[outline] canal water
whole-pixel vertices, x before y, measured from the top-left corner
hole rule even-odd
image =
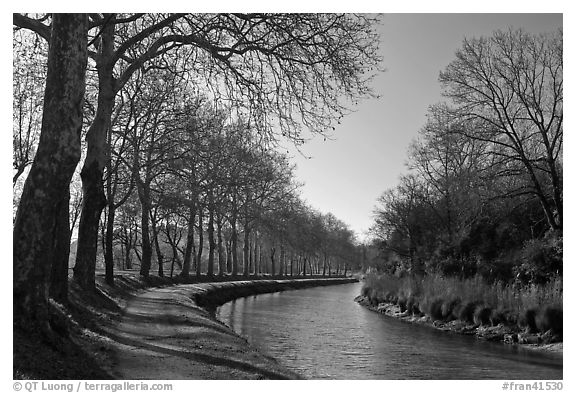
[[[242,298],[223,305],[216,312],[216,317],[265,353],[275,358],[286,367],[309,379],[514,379],[562,379],[562,355],[535,351],[514,346],[480,341],[472,337],[438,331],[429,327],[407,323],[367,310],[352,300],[360,293],[361,283],[348,284],[288,291]]]

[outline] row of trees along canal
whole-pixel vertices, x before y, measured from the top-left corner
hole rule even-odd
[[[378,37],[373,28],[377,20],[367,16],[329,14],[77,14],[32,15],[14,14],[14,182],[17,207],[14,225],[14,326],[30,331],[36,329],[53,338],[50,297],[66,302],[71,233],[78,233],[73,277],[84,290],[94,290],[99,243],[104,251],[107,281],[112,284],[114,265],[130,268],[139,263],[141,275],[148,276],[155,260],[161,276],[166,266],[184,276],[202,271],[237,274],[266,273],[274,274],[337,273],[345,271],[354,254],[352,233],[335,216],[316,213],[300,199],[287,157],[270,148],[282,141],[304,142],[303,128],[321,134],[329,130],[357,99],[372,95],[368,83],[379,62]],[[74,170],[82,157],[80,191]],[[208,258],[202,258],[207,241]],[[24,177],[21,195],[18,189]]]
[[[430,107],[427,121],[409,150],[409,173],[401,178],[399,186],[382,194],[376,209],[373,230],[375,246],[367,263],[389,272],[436,273],[466,278],[479,274],[490,281],[542,284],[562,273],[563,189],[562,185],[563,103],[563,43],[561,31],[543,35],[532,35],[520,30],[497,32],[492,36],[465,40],[456,57],[439,76],[447,101]]]

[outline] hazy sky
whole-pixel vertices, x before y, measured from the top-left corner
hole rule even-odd
[[[406,172],[407,147],[423,125],[428,107],[442,99],[437,75],[450,63],[465,37],[489,36],[494,30],[520,27],[534,33],[552,31],[562,26],[562,14],[385,14],[380,28],[382,40],[381,51],[386,72],[375,78],[373,86],[376,93],[382,95],[379,100],[365,101],[356,107],[356,112],[348,116],[336,129],[335,140],[325,140],[317,137],[303,146],[302,151],[313,158],[308,160],[297,154],[292,161],[298,165],[297,176],[305,184],[302,190],[303,197],[315,208],[324,212],[331,212],[344,221],[362,238],[372,223],[372,212],[377,198],[383,191],[396,185],[401,174]]]

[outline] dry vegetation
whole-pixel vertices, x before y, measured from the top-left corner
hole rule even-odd
[[[431,320],[448,322],[458,320],[480,326],[494,326],[501,325],[532,333],[546,333],[557,341],[562,339],[563,306],[562,301],[562,278],[556,278],[543,285],[514,286],[500,283],[488,284],[479,276],[464,280],[431,275],[420,277],[398,277],[390,275],[379,275],[372,273],[367,275],[361,294],[366,296],[372,304],[390,303],[398,305],[403,313],[428,316]]]

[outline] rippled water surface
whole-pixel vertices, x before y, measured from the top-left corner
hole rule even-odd
[[[535,353],[531,350],[495,343],[482,342],[474,338],[434,330],[428,327],[410,324],[369,311],[352,300],[360,293],[361,283],[356,283],[265,294],[236,300],[219,307],[216,316],[268,355],[273,356],[286,366],[307,378],[320,379],[562,379],[562,356],[557,354]]]

